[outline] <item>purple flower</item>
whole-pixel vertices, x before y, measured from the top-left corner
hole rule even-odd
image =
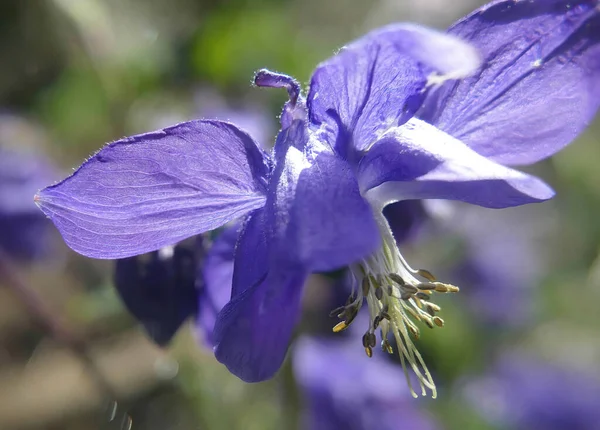
[[[513,354],[503,356],[488,375],[466,381],[463,388],[465,397],[481,414],[490,423],[511,429],[578,430],[597,429],[600,422],[600,382],[582,372],[560,368],[531,357]]]
[[[471,206],[458,208],[447,222],[448,227],[454,232],[460,234],[464,242],[464,252],[460,262],[454,270],[465,298],[475,316],[486,324],[519,327],[530,321],[534,315],[534,288],[542,273],[544,267],[541,249],[542,243],[541,239],[547,235],[553,227],[547,212],[541,207],[523,207],[494,212]],[[495,228],[489,229],[490,223]]]
[[[157,251],[141,256],[135,256],[117,260],[115,267],[114,282],[116,289],[127,308],[142,325],[152,340],[162,346],[167,345],[179,328],[188,318],[196,315],[198,310],[198,290],[203,285],[196,285],[196,278],[198,262],[202,260],[202,240],[199,236],[196,241],[186,242],[173,246],[164,247]]]
[[[21,149],[13,149],[8,146],[14,144],[15,139],[24,139],[33,140],[39,138],[31,126],[20,118],[8,115],[0,115],[0,250],[6,253],[16,260],[27,260],[36,259],[47,255],[50,249],[50,238],[49,223],[36,207],[30,196],[56,177],[56,172],[50,162],[38,153]]]
[[[362,343],[369,356],[376,343],[375,329],[380,329],[383,349],[390,351],[390,338],[396,338],[401,362],[417,374],[423,395],[428,387],[435,397],[435,385],[410,337],[420,334],[411,316],[431,327],[444,325],[429,297],[432,292],[458,291],[456,287],[437,282],[428,271],[411,269],[400,253],[382,211],[387,204],[402,200],[432,198],[458,200],[495,209],[547,200],[554,192],[539,179],[503,166],[494,161],[535,161],[560,149],[582,129],[598,107],[598,15],[595,2],[553,2],[550,10],[546,1],[520,3],[502,1],[472,14],[454,27],[469,41],[486,34],[483,65],[472,46],[455,37],[411,25],[393,25],[374,31],[352,43],[316,68],[305,100],[295,79],[264,70],[255,75],[256,86],[286,88],[290,96],[281,116],[282,127],[271,155],[264,153],[253,139],[234,125],[219,121],[194,121],[113,142],[84,163],[71,177],[42,191],[35,199],[74,250],[94,258],[120,258],[151,251],[242,217],[244,221],[236,247],[231,300],[219,313],[213,335],[216,358],[246,382],[269,379],[280,367],[298,316],[303,284],[310,272],[326,272],[348,266],[353,277],[355,293],[337,315],[342,319],[333,331],[346,329],[366,299],[371,318]],[[548,110],[519,110],[533,95],[517,86],[524,80],[537,89],[536,98],[584,100],[584,107],[548,121]],[[478,71],[469,81],[470,91],[443,83]],[[475,139],[470,127],[489,128],[489,140]],[[414,116],[423,105],[433,125]],[[501,138],[518,128],[522,134],[511,140]],[[506,30],[512,43],[501,37],[487,37]],[[557,93],[556,88],[569,88],[569,93]]]
[[[417,409],[413,402],[409,402],[410,395],[406,387],[397,382],[403,377],[401,368],[382,357],[373,357],[373,363],[357,348],[353,339],[334,340],[329,337],[312,337],[304,336],[295,343],[292,354],[294,374],[304,398],[305,411],[303,428],[313,430],[329,430],[338,429],[363,430],[371,429],[386,430],[406,429],[417,430],[432,430],[437,428],[433,420]]]

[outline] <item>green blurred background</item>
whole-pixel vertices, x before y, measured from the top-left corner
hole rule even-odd
[[[274,131],[285,93],[251,87],[252,72],[264,67],[290,74],[306,84],[314,67],[346,42],[379,25],[397,21],[414,21],[443,29],[482,2],[470,0],[286,0],[6,0],[0,3],[0,110],[18,118],[11,145],[29,147],[48,154],[65,174],[108,141],[196,117],[216,93],[234,107],[250,103],[264,106]],[[297,392],[288,364],[273,381],[249,386],[236,379],[196,342],[192,327],[185,327],[166,351],[153,346],[122,306],[111,284],[112,263],[86,259],[67,249],[57,237],[57,251],[50,261],[18,269],[56,316],[86,340],[87,349],[103,379],[119,396],[116,402],[107,401],[101,385],[79,358],[36,324],[30,311],[6,289],[0,289],[0,429],[132,429],[141,430],[192,429],[296,429],[303,401]],[[465,375],[483,371],[498,351],[532,351],[541,360],[585,372],[592,380],[600,377],[599,307],[600,303],[600,168],[599,126],[594,125],[572,146],[530,170],[546,179],[559,193],[553,201],[531,208],[510,209],[500,214],[489,210],[465,209],[480,222],[488,222],[491,230],[508,225],[508,234],[526,236],[539,269],[530,287],[533,297],[532,315],[525,324],[491,327],[480,323],[468,303],[469,287],[464,285],[462,294],[442,300],[446,328],[425,334],[419,343],[443,388],[437,400],[421,399],[414,401],[445,429],[491,428],[456,389]],[[438,223],[431,222],[417,240],[403,249],[417,266],[451,274],[461,257],[465,225],[453,229],[453,219]],[[483,234],[481,239],[489,248],[496,245]]]

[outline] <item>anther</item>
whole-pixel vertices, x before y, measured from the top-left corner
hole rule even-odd
[[[427,311],[432,317],[435,316],[435,312],[434,308],[430,305],[429,304],[426,308]]]
[[[345,321],[341,321],[343,322],[340,322],[333,327],[333,332],[336,333],[340,332],[346,329],[348,326]]]
[[[458,292],[459,290],[459,288],[455,286],[448,284],[441,284],[441,283],[436,285],[436,289],[434,289],[438,292],[442,292],[446,293],[450,292],[451,293]]]
[[[430,298],[431,297],[427,294],[423,292],[418,292],[417,294],[416,292],[416,297],[423,300],[429,300]]]
[[[369,340],[368,336],[369,332],[367,332],[363,335],[362,339],[362,343],[364,348],[366,348],[370,346]]]
[[[443,327],[444,323],[443,319],[439,317],[435,316],[433,319],[433,322],[439,327]]]
[[[429,308],[430,307],[435,312],[440,312],[441,310],[441,308],[437,305],[433,303],[427,303],[427,307]]]
[[[413,293],[409,291],[403,291],[401,294],[400,298],[403,300],[409,300],[412,296],[413,298]]]
[[[383,339],[385,340],[382,340],[381,345],[382,350],[388,353],[389,354],[393,354],[393,349],[387,339]]]
[[[411,292],[413,294],[417,293],[419,291],[418,288],[414,286],[409,284],[406,284],[400,289]]]
[[[398,274],[394,273],[391,273],[388,275],[390,279],[400,286],[404,286],[405,284],[404,280]]]
[[[366,354],[370,359],[372,357],[373,351],[372,353],[372,348],[367,346],[366,348],[365,346],[365,350]]]
[[[426,283],[420,283],[418,287],[421,290],[436,290],[437,292],[437,284],[429,282],[424,282]]]
[[[375,295],[377,299],[381,301],[383,297],[383,289],[379,286],[375,288]]]
[[[368,345],[371,347],[375,347],[377,343],[376,336],[374,333],[375,332],[368,332],[367,335],[368,341]]]
[[[436,280],[435,276],[432,273],[425,269],[418,269],[417,272],[420,276],[432,282],[435,282]]]
[[[420,337],[420,333],[418,329],[413,325],[408,325],[407,323],[407,326],[409,330],[415,339],[418,340]]]
[[[392,285],[388,285],[387,288],[387,295],[391,297],[392,295],[393,297],[393,287]]]

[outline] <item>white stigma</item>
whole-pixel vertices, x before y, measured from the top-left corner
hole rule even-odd
[[[408,368],[417,376],[423,397],[430,389],[433,399],[437,395],[434,381],[421,355],[414,344],[411,336],[418,340],[420,332],[415,322],[422,322],[431,328],[443,326],[444,322],[437,314],[441,309],[430,300],[433,293],[457,292],[458,288],[452,285],[437,282],[432,274],[426,270],[416,270],[411,268],[398,250],[392,234],[385,220],[380,220],[380,229],[382,236],[382,246],[380,250],[366,259],[350,267],[353,286],[353,291],[346,305],[331,312],[343,320],[332,329],[336,332],[346,329],[354,319],[365,299],[370,313],[369,326],[362,339],[366,354],[371,357],[377,342],[376,330],[380,330],[381,348],[386,352],[393,353],[393,348],[389,340],[394,339],[409,388],[413,397],[418,397],[411,384]]]

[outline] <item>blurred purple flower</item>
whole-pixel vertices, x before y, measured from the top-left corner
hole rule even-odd
[[[576,1],[494,2],[459,22],[451,31],[483,46],[483,67],[473,47],[456,38],[412,25],[393,25],[374,31],[352,43],[315,69],[306,101],[295,79],[264,70],[254,77],[257,86],[286,88],[290,96],[281,117],[282,127],[271,155],[265,154],[249,135],[228,122],[200,120],[113,142],[84,163],[71,177],[42,191],[36,198],[41,209],[53,220],[69,246],[85,255],[97,258],[121,258],[153,250],[246,216],[236,248],[231,300],[219,314],[214,332],[216,358],[246,382],[269,379],[280,368],[297,319],[304,281],[310,272],[326,272],[350,265],[356,293],[340,311],[337,332],[348,326],[366,298],[371,316],[364,346],[369,356],[376,342],[375,329],[381,328],[384,349],[389,350],[388,335],[398,340],[401,361],[418,375],[423,395],[428,387],[435,397],[435,385],[409,335],[419,335],[410,313],[430,326],[443,326],[438,307],[428,301],[431,291],[457,291],[456,287],[436,282],[429,272],[411,269],[401,255],[381,210],[388,204],[407,199],[442,198],[497,208],[542,201],[552,197],[553,191],[539,179],[495,163],[532,162],[550,155],[569,143],[592,117],[600,103],[599,16],[596,1]],[[548,121],[548,106],[541,110],[541,101],[571,108],[567,114]],[[432,87],[479,70],[466,84],[446,85],[431,93]],[[424,105],[421,116],[432,124],[414,116]]]
[[[531,357],[513,354],[503,356],[488,375],[477,378],[472,378],[464,383],[463,393],[471,405],[475,407],[486,420],[492,424],[517,430],[541,429],[548,430],[590,430],[600,428],[600,382],[589,375],[543,363]]]
[[[463,288],[464,296],[473,312],[479,320],[487,324],[517,327],[531,321],[534,311],[534,287],[542,273],[542,259],[538,240],[549,231],[547,211],[537,211],[535,207],[517,208],[501,212],[492,212],[473,207],[461,207],[448,221],[448,228],[461,235],[464,241],[464,253],[460,263],[454,268],[455,276]]]
[[[19,118],[7,115],[0,115],[0,249],[16,260],[31,260],[46,256],[50,250],[50,223],[39,211],[30,196],[57,177],[57,172],[51,165],[50,161],[46,159],[38,152],[34,154],[32,151],[12,149],[8,145],[14,144],[13,139],[27,137],[27,130],[22,129],[30,126]]]
[[[295,342],[292,358],[295,378],[303,394],[306,409],[303,428],[309,430],[332,430],[336,429],[363,430],[375,429],[384,430],[408,429],[415,430],[432,430],[437,428],[433,420],[420,411],[412,401],[409,391],[403,384],[398,383],[403,377],[401,368],[381,356],[373,357],[371,363],[356,344],[355,339],[333,339],[329,337],[312,337],[304,336]]]

